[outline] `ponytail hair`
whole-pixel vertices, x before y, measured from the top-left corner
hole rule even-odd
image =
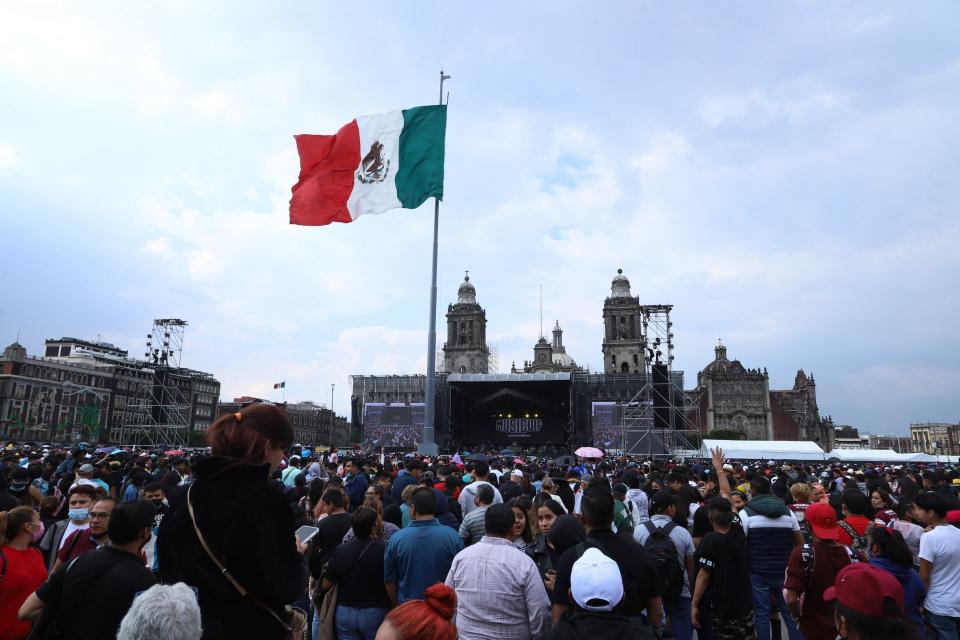
[[[389,621],[404,640],[457,640],[457,630],[451,620],[456,608],[457,600],[455,590],[443,583],[437,583],[425,590],[425,600],[410,600],[395,608],[386,616],[385,621]]]
[[[862,614],[844,605],[838,600],[835,605],[837,612],[846,619],[849,626],[854,630],[856,637],[874,640],[918,640],[919,636],[916,626],[912,619],[905,615],[901,607],[891,597],[885,597],[883,603],[883,613],[882,618],[876,618]]]
[[[34,518],[38,517],[36,511],[30,507],[24,506],[18,506],[8,511],[0,512],[0,545],[7,544],[21,532],[23,525],[33,522]]]
[[[888,529],[882,526],[874,526],[870,533],[870,541],[880,549],[879,555],[904,568],[912,568],[913,564],[913,556],[902,535],[899,531]]]

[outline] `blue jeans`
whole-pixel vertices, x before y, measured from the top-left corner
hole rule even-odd
[[[756,636],[757,640],[770,640],[771,634],[771,595],[774,598],[788,632],[790,640],[804,640],[795,622],[790,613],[783,594],[784,582],[784,575],[768,576],[750,573],[754,600]]]
[[[335,620],[336,633],[338,640],[374,640],[380,625],[388,612],[387,608],[360,608],[338,605],[336,609]]]
[[[691,597],[679,597],[671,601],[663,600],[663,606],[664,612],[670,620],[675,640],[693,640],[693,630],[691,618]]]
[[[924,617],[926,622],[936,633],[936,640],[960,640],[960,618],[936,614],[926,611]]]

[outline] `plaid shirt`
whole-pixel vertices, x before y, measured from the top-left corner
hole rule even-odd
[[[487,504],[468,513],[459,527],[459,534],[465,546],[469,546],[478,542],[485,536],[485,513]]]
[[[484,536],[479,543],[463,550],[454,559],[445,582],[457,592],[457,608],[455,622],[460,640],[536,640],[547,632],[551,623],[551,606],[543,581],[535,564],[524,552],[516,548],[506,539]]]

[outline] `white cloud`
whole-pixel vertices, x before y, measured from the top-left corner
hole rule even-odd
[[[764,89],[752,89],[742,93],[714,95],[704,99],[700,108],[700,116],[708,126],[714,128],[729,122],[742,122],[754,126],[764,125],[782,119],[796,121],[809,115],[827,112],[841,107],[849,102],[850,98],[846,93],[835,89],[824,89],[808,86],[807,82],[778,87],[772,91]]]

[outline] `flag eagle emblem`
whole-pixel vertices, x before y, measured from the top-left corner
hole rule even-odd
[[[389,172],[390,161],[384,159],[383,144],[376,140],[371,146],[370,150],[364,157],[361,163],[360,170],[355,177],[363,184],[380,183],[386,179]]]

